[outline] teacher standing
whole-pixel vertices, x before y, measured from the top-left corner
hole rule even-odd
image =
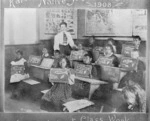
[[[54,41],[54,50],[60,50],[61,54],[68,55],[66,56],[70,55],[71,51],[71,49],[76,48],[78,47],[75,45],[71,35],[68,31],[67,33],[67,23],[65,22],[61,22],[60,25],[60,30],[61,30],[56,36],[55,34]]]

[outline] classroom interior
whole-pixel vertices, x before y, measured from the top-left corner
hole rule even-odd
[[[12,90],[17,85],[10,83],[11,71],[11,63],[15,58],[15,51],[18,49],[23,51],[23,56],[28,62],[30,55],[38,56],[42,56],[42,48],[47,48],[50,56],[53,56],[54,51],[53,49],[54,41],[54,37],[57,32],[57,28],[50,29],[52,22],[53,22],[59,26],[58,22],[65,21],[70,22],[68,27],[73,39],[75,44],[81,43],[85,47],[89,37],[94,36],[96,45],[102,47],[104,47],[108,39],[111,38],[114,40],[116,48],[116,55],[120,61],[122,55],[123,45],[128,44],[132,44],[134,39],[133,36],[140,36],[141,38],[139,59],[146,65],[147,33],[147,11],[143,9],[139,10],[130,9],[114,10],[98,9],[97,10],[83,9],[47,8],[28,8],[26,9],[22,8],[18,8],[12,9],[7,7],[4,11],[4,33],[5,55],[5,100],[4,98],[5,106],[5,111],[8,112],[57,112],[53,104],[49,104],[49,102],[45,102],[41,107],[41,99],[44,94],[44,90],[50,89],[52,85],[49,81],[49,77],[50,69],[39,68],[32,66],[29,67],[29,72],[30,78],[40,83],[36,85],[31,85],[24,82],[20,83],[21,86],[26,88],[27,93],[19,99],[15,99],[11,98]],[[73,98],[77,100],[82,99],[89,100],[95,104],[83,108],[77,111],[82,112],[129,112],[127,105],[124,99],[121,91],[118,91],[116,86],[123,77],[120,72],[119,78],[117,83],[115,82],[113,86],[112,83],[102,86],[104,93],[101,89],[101,85],[94,91],[90,99],[88,99],[90,87],[90,82],[87,89],[82,88],[74,84],[72,87]],[[94,23],[99,18],[101,18],[99,25]],[[115,28],[114,33],[106,27]],[[91,15],[94,20],[88,20]],[[108,15],[108,11],[113,13],[112,15]],[[112,86],[111,90],[106,90]],[[100,76],[103,73],[98,72]],[[102,81],[107,82],[107,80],[100,80]],[[145,83],[148,80],[144,79]],[[74,81],[78,83],[81,81]],[[111,20],[108,19],[110,16]]]

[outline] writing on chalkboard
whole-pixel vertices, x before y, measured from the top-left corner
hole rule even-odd
[[[25,67],[23,66],[25,65],[15,65],[11,66],[11,75],[16,74],[24,74]]]
[[[68,71],[65,69],[51,68],[50,70],[49,81],[51,82],[64,83],[68,83]]]
[[[127,44],[123,44],[122,51],[122,55],[129,57],[131,57],[131,53],[135,48],[135,46],[130,44],[131,45]]]
[[[112,58],[108,58],[103,56],[99,56],[98,60],[96,62],[97,65],[106,65],[113,66],[112,61],[113,63],[113,59]]]
[[[82,50],[84,51],[71,51],[70,59],[73,60],[83,60],[83,58],[86,53],[86,51]]]
[[[75,75],[82,77],[90,77],[92,69],[92,65],[88,65],[76,63],[75,66]]]
[[[136,69],[138,61],[135,59],[127,57],[123,57],[121,58],[120,67],[125,69],[126,70],[132,70]]]
[[[28,63],[32,65],[40,65],[42,58],[41,56],[30,55],[29,58]]]

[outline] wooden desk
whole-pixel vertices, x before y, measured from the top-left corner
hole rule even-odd
[[[81,81],[83,81],[89,83],[90,83],[90,88],[89,95],[89,99],[91,99],[91,97],[94,92],[97,88],[100,88],[98,87],[102,84],[108,84],[108,82],[106,82],[94,79],[86,78],[76,76],[75,79],[77,79]]]
[[[30,76],[41,80],[43,82],[47,82],[48,78],[48,74],[50,73],[50,68],[46,68],[41,66],[31,65],[30,68]]]

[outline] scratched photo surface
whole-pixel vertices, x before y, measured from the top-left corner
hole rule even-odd
[[[107,2],[84,0],[44,0],[34,1],[33,7],[27,8],[19,8],[20,5],[29,6],[31,1],[23,0],[19,1],[11,0],[6,4],[10,7],[4,8],[4,53],[5,72],[4,75],[4,111],[12,113],[44,113],[59,112],[63,113],[68,112],[70,113],[75,112],[85,113],[89,112],[100,113],[138,112],[145,113],[147,112],[148,104],[146,107],[147,75],[148,66],[147,61],[148,39],[147,35],[148,31],[148,10],[143,8],[141,9],[125,9],[130,3],[126,0],[116,0]],[[102,121],[106,118],[110,121],[129,121],[130,117],[113,115],[95,118],[87,115],[83,115],[78,118],[72,117],[72,121],[81,120],[92,121]],[[83,4],[89,8],[82,8]],[[43,7],[49,5],[52,7]]]

